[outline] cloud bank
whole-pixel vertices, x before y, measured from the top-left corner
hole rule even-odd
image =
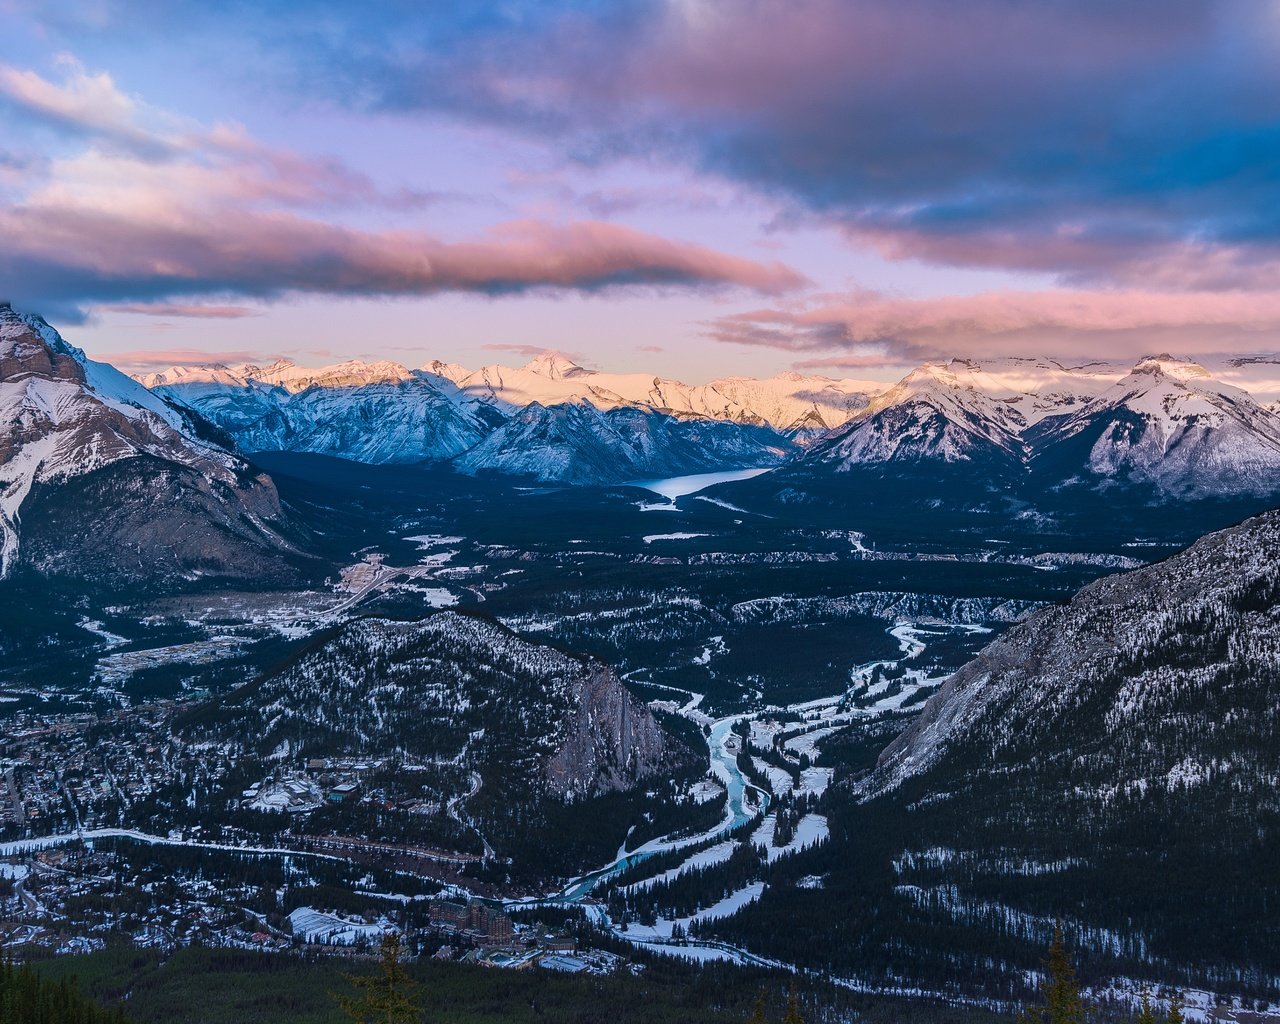
[[[197,126],[153,110],[120,92],[107,74],[92,75],[68,59],[60,84],[20,69],[0,65],[0,96],[22,115],[40,120],[78,140],[82,147],[23,175],[0,211],[0,275],[13,297],[59,311],[97,304],[162,304],[171,311],[182,305],[190,316],[198,298],[231,296],[271,300],[294,292],[350,296],[422,296],[454,291],[498,295],[547,289],[585,292],[629,288],[694,289],[738,287],[770,294],[798,287],[805,279],[782,263],[747,259],[598,219],[555,224],[527,219],[495,225],[480,238],[457,241],[415,229],[373,230],[331,214],[370,205],[406,210],[424,205],[421,194],[381,191],[367,178],[331,158],[315,158],[263,145],[234,125]]]

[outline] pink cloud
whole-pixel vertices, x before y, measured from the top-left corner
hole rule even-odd
[[[909,365],[929,359],[1033,354],[1117,358],[1137,357],[1156,349],[1186,354],[1273,350],[1280,345],[1280,293],[1240,291],[1169,292],[1129,290],[1100,291],[1055,289],[1038,291],[996,291],[967,296],[910,299],[866,290],[811,309],[764,308],[719,318],[709,325],[709,335],[719,341],[816,354],[802,365],[856,368]]]
[[[282,212],[260,212],[231,208],[210,212],[160,206],[156,209],[77,208],[57,202],[0,209],[0,233],[5,239],[0,268],[15,295],[36,294],[58,287],[69,302],[86,296],[129,301],[152,295],[159,299],[230,293],[270,298],[291,292],[374,295],[426,295],[447,292],[515,293],[533,289],[682,288],[732,285],[774,293],[797,287],[804,279],[785,265],[744,259],[695,244],[673,241],[615,224],[590,221],[558,226],[529,220],[501,225],[480,241],[447,242],[424,233],[404,231],[362,231]]]
[[[509,352],[530,359],[545,355],[558,355],[575,362],[585,358],[584,354],[554,349],[549,349],[542,346],[512,343],[487,343],[480,346],[483,350]]]
[[[165,303],[123,303],[100,306],[94,311],[158,317],[210,319],[237,319],[257,316],[261,315],[260,311],[244,306]]]
[[[279,359],[280,355],[243,350],[210,351],[202,349],[177,347],[168,349],[146,350],[136,350],[108,353],[93,357],[107,362],[127,372],[140,372],[164,369],[175,366],[210,365],[217,364],[230,365],[246,363],[269,363]]]

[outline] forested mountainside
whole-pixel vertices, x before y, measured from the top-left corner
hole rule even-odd
[[[311,759],[361,759],[381,765],[382,775],[419,820],[464,813],[502,856],[545,824],[548,804],[567,805],[630,790],[642,782],[671,776],[694,762],[690,750],[660,727],[649,710],[633,698],[607,666],[523,639],[499,624],[472,614],[445,612],[410,622],[371,618],[351,622],[304,651],[295,660],[193,715],[182,731],[190,743],[214,742],[287,767]],[[621,842],[625,829],[611,839],[611,850]]]
[[[899,893],[958,920],[995,922],[1006,931],[1032,933],[1060,913],[1131,960],[1199,965],[1215,972],[1280,974],[1280,789],[1280,511],[1203,538],[1186,551],[1158,564],[1091,584],[1068,603],[1041,610],[997,640],[947,681],[913,725],[888,747],[862,789],[863,799],[905,807],[904,846],[897,856]]]

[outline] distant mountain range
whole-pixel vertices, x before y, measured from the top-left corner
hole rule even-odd
[[[98,576],[152,582],[203,577],[266,577],[286,571],[282,558],[292,551],[273,481],[232,452],[229,439],[189,410],[169,403],[110,366],[90,360],[39,317],[20,314],[4,303],[0,308],[0,446],[0,578],[24,563],[51,575]]]
[[[1123,492],[1130,513],[1154,502],[1185,505],[1200,499],[1241,499],[1245,515],[1280,493],[1280,414],[1192,363],[1157,355],[1126,369],[1109,364],[1068,366],[1048,360],[1010,359],[925,364],[894,385],[783,374],[765,381],[734,377],[695,386],[648,375],[599,373],[549,353],[518,369],[492,365],[475,371],[439,362],[414,371],[392,362],[347,362],[312,370],[293,365],[177,367],[134,380],[69,345],[44,320],[0,306],[0,413],[11,426],[0,442],[0,576],[25,563],[48,575],[191,582],[205,577],[275,579],[287,574],[293,535],[270,478],[254,469],[241,453],[279,451],[323,454],[371,464],[441,464],[460,471],[565,484],[602,484],[747,467],[773,467],[725,497],[733,504],[823,501],[832,516],[875,505],[883,517],[944,507],[1035,518],[1069,508],[1088,517]]]
[[[974,484],[989,483],[1030,496],[1068,489],[1132,486],[1164,499],[1271,495],[1280,490],[1280,415],[1241,389],[1215,379],[1200,365],[1162,355],[1143,359],[1121,376],[1110,366],[1067,368],[1051,362],[1028,360],[926,364],[871,401],[867,409],[813,444],[783,472],[801,480],[833,482],[847,472],[872,470],[885,474],[921,472],[968,476]]]
[[[230,433],[245,451],[282,450],[317,452],[371,462],[449,461],[466,473],[492,471],[563,483],[603,483],[716,469],[785,464],[784,473],[839,483],[840,475],[858,467],[891,473],[941,467],[988,474],[995,483],[1019,483],[1029,476],[1044,486],[1134,484],[1168,497],[1274,493],[1280,486],[1280,414],[1193,363],[1158,355],[1128,367],[1100,363],[1070,366],[1047,360],[1005,359],[924,364],[895,385],[784,374],[767,380],[728,378],[697,386],[642,374],[610,374],[589,370],[549,352],[520,368],[490,366],[474,371],[436,361],[417,371],[392,363],[349,362],[310,371],[282,361],[267,367],[181,367],[137,378],[169,401],[195,410]]]

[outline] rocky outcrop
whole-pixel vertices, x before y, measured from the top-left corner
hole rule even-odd
[[[561,797],[572,798],[631,788],[637,781],[661,773],[670,758],[669,741],[649,710],[634,699],[611,670],[601,664],[589,663],[573,684],[574,703],[567,719],[561,745],[547,762],[546,775],[551,791]]]

